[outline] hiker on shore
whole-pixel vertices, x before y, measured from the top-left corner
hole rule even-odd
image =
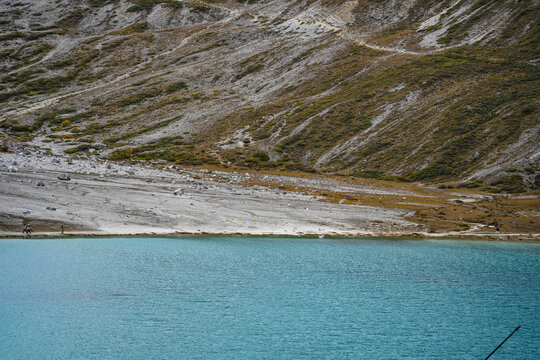
[[[24,235],[25,233],[29,235],[31,234],[31,227],[29,223],[25,225],[22,232]]]
[[[65,226],[64,224],[61,224],[61,234],[64,234],[64,230]]]

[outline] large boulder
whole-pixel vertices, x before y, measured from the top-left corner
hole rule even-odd
[[[71,179],[72,178],[68,175],[69,174],[63,173],[57,176],[58,179],[64,181],[70,181]]]

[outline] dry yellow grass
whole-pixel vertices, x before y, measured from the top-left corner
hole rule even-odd
[[[293,191],[321,197],[323,201],[337,203],[343,200],[346,204],[393,208],[405,210],[412,214],[407,219],[422,225],[431,233],[462,232],[468,230],[472,233],[495,234],[498,226],[500,233],[523,234],[540,234],[540,196],[536,193],[513,195],[490,194],[470,189],[440,189],[413,183],[405,183],[359,178],[352,178],[329,175],[267,170],[257,171],[242,169],[242,173],[250,173],[252,179],[244,184],[249,187],[255,185],[278,188],[284,191]],[[285,184],[279,181],[260,180],[264,175],[278,175],[293,178],[315,179],[325,183],[337,182],[336,190],[330,191],[308,186]],[[360,191],[354,192],[339,191],[339,185],[356,185]],[[204,166],[208,169],[223,171],[237,171],[240,169],[211,166]],[[375,190],[374,193],[367,193],[360,190],[367,187]],[[406,195],[398,194],[405,191]],[[299,180],[298,184],[305,184]],[[376,193],[378,188],[381,193]]]

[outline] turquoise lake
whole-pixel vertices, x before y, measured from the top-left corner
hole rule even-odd
[[[0,239],[0,359],[483,359],[518,325],[523,326],[491,359],[540,359],[540,245],[532,244],[443,241],[227,237],[180,237],[33,239]]]

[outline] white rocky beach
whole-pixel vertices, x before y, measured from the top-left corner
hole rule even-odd
[[[285,176],[216,171],[204,169],[180,169],[139,164],[119,164],[93,157],[71,158],[34,153],[15,152],[0,154],[0,201],[3,205],[0,215],[0,235],[11,236],[20,234],[24,223],[30,222],[35,234],[58,234],[63,223],[67,234],[83,234],[87,235],[203,233],[218,234],[273,235],[369,235],[413,232],[422,230],[418,225],[405,219],[405,211],[394,209],[325,202],[321,196],[307,195],[297,191],[285,191],[279,188],[245,184],[254,179],[277,182],[312,188],[364,192],[377,191],[369,187],[350,189],[351,185]]]

